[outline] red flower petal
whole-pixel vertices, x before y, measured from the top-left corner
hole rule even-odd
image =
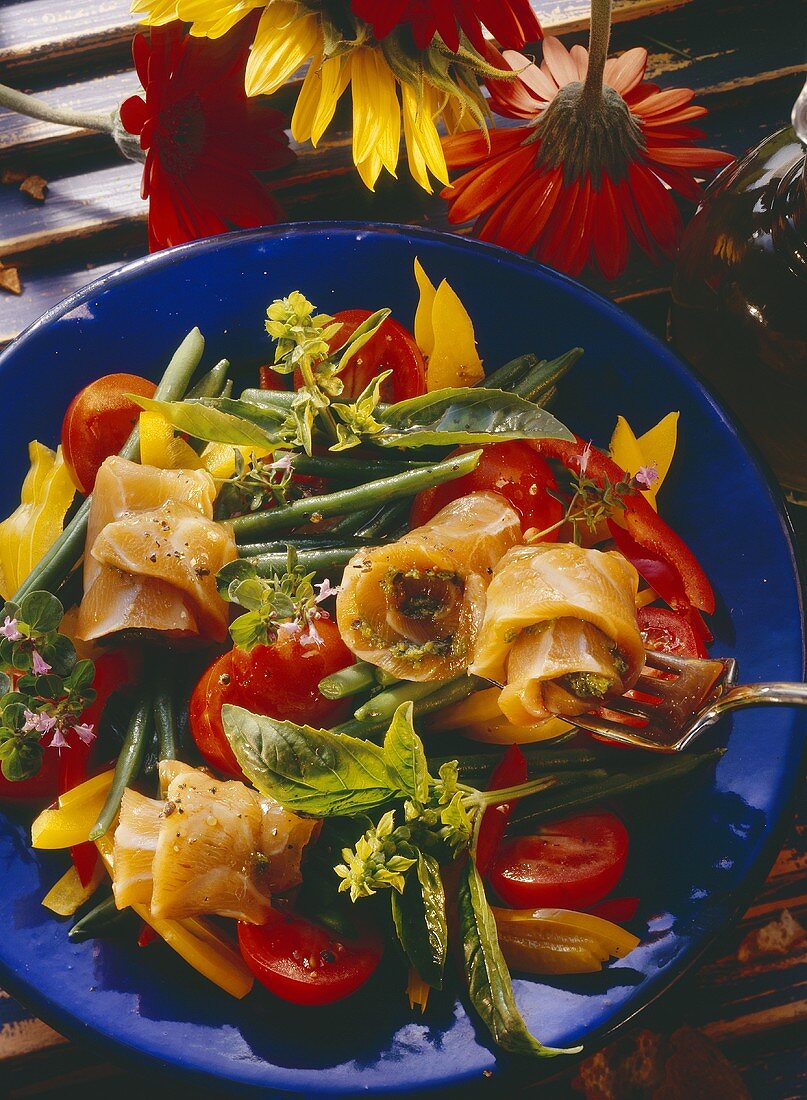
[[[147,119],[147,109],[146,104],[140,96],[135,95],[128,98],[120,105],[120,120],[125,130],[132,135],[139,136]]]

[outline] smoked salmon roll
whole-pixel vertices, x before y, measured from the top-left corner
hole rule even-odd
[[[644,647],[637,623],[635,601],[638,584],[637,570],[619,553],[582,548],[574,544],[539,544],[512,548],[499,563],[487,593],[486,610],[470,672],[503,684],[498,706],[512,723],[526,726],[554,715],[567,716],[584,713],[611,696],[621,695],[637,681],[644,663]]]
[[[519,516],[500,494],[478,491],[449,503],[426,524],[411,531],[393,543],[357,553],[346,567],[337,601],[337,622],[344,641],[357,657],[401,679],[413,681],[444,680],[461,674],[469,665],[484,614],[486,592],[496,566],[504,554],[522,539]]]
[[[141,465],[116,456],[105,460],[97,475],[89,518],[84,564],[84,597],[79,609],[77,637],[89,641],[122,631],[152,631],[175,638],[199,636],[222,641],[227,635],[228,609],[216,590],[215,576],[219,569],[238,555],[231,526],[212,520],[216,488],[212,475],[203,470],[164,470]]]

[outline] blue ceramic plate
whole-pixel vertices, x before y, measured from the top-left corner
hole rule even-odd
[[[500,250],[452,237],[401,228],[342,224],[283,227],[192,244],[132,264],[97,282],[48,313],[0,357],[3,469],[0,510],[8,512],[17,493],[31,436],[54,444],[63,412],[74,393],[91,379],[113,370],[157,375],[186,330],[198,323],[207,338],[207,362],[227,355],[235,364],[258,365],[269,353],[262,320],[268,301],[299,287],[323,310],[390,305],[404,324],[412,321],[416,298],[411,264],[418,255],[433,278],[447,277],[470,309],[485,362],[496,366],[527,350],[551,357],[578,343],[587,354],[563,386],[554,410],[583,436],[605,443],[620,412],[641,432],[670,410],[681,410],[681,440],[672,475],[663,492],[665,516],[697,552],[718,593],[714,653],[736,657],[746,678],[797,680],[803,676],[803,632],[797,571],[781,502],[742,438],[687,368],[617,308],[564,277]],[[65,924],[43,909],[39,901],[65,864],[62,859],[30,851],[26,823],[0,816],[0,980],[61,1031],[104,1041],[119,1053],[211,1083],[327,1094],[432,1089],[505,1068],[454,996],[435,996],[425,1018],[409,1014],[398,978],[379,977],[364,993],[332,1010],[298,1010],[256,993],[239,1003],[221,994],[156,945],[145,952],[109,942],[68,943]],[[591,1045],[662,992],[741,909],[773,859],[805,744],[805,718],[786,710],[745,712],[715,733],[729,748],[716,770],[658,800],[648,827],[635,830],[626,893],[641,896],[642,946],[600,976],[552,981],[515,980],[516,994],[528,1024],[548,1046]]]

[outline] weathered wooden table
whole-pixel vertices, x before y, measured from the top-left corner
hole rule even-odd
[[[140,166],[122,161],[107,138],[78,130],[67,130],[0,111],[0,168],[41,174],[48,182],[47,198],[40,204],[11,185],[0,185],[0,261],[18,266],[24,292],[19,297],[0,291],[0,347],[53,304],[92,279],[146,252],[145,207],[139,197]],[[641,44],[649,51],[648,77],[661,85],[689,86],[711,111],[704,123],[711,144],[739,155],[786,122],[804,74],[804,4],[798,0],[615,0],[614,51]],[[751,929],[760,928],[786,908],[804,923],[807,912],[807,849],[803,804],[776,863],[741,925],[725,935],[703,964],[643,1016],[642,1025],[667,1035],[686,1021],[716,1042],[740,1072],[750,1095],[761,1100],[807,1097],[803,1028],[807,1020],[807,946],[741,963],[736,948]],[[129,49],[134,25],[126,0],[0,0],[0,80],[59,104],[90,110],[111,107],[137,88]],[[67,1042],[0,991],[0,1098],[96,1096],[112,1088],[120,1096],[136,1095],[160,1082],[142,1080],[101,1059],[94,1050]],[[332,133],[317,153],[304,149],[275,185],[290,220],[326,218],[373,219],[445,227],[445,205],[404,181],[382,181],[375,194],[366,193],[350,165],[350,137],[345,130]],[[664,334],[670,269],[636,261],[619,281],[605,286],[592,277],[589,284],[615,298],[649,328]],[[541,0],[537,4],[546,32],[585,42],[587,0]],[[538,1091],[556,1097],[570,1095],[572,1071]],[[679,1095],[712,1099],[719,1087],[691,1081]],[[653,1088],[629,1093],[623,1084],[611,1096],[651,1096]],[[804,539],[807,520],[794,516]]]

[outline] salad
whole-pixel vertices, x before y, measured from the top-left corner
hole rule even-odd
[[[158,383],[117,373],[93,381],[69,404],[56,451],[34,440],[19,507],[0,524],[0,797],[48,801],[31,825],[34,848],[69,850],[70,864],[42,903],[70,923],[71,940],[131,934],[143,945],[159,937],[199,973],[237,998],[259,983],[275,998],[310,1006],[334,1003],[370,984],[384,956],[414,1010],[428,1012],[429,990],[458,986],[497,1046],[518,1055],[557,1055],[529,1031],[518,1010],[510,976],[594,973],[637,947],[637,900],[619,891],[629,857],[630,795],[680,779],[715,760],[720,751],[667,758],[620,750],[577,732],[573,719],[633,690],[648,648],[704,656],[715,596],[695,556],[659,515],[659,492],[675,455],[677,412],[638,437],[621,417],[605,450],[577,436],[548,410],[559,384],[583,353],[578,347],[548,362],[530,352],[486,372],[477,352],[472,320],[448,282],[434,283],[416,262],[419,303],[411,332],[384,309],[322,314],[297,290],[269,305],[267,362],[238,394],[226,360],[201,371],[205,343],[198,329],[186,335]]]

